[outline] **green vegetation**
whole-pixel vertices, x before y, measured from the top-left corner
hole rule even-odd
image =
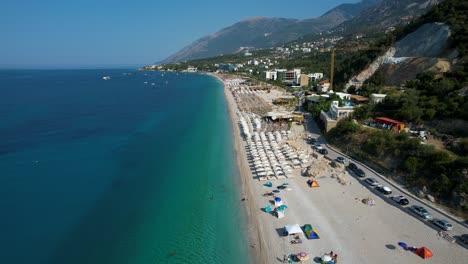
[[[384,93],[388,95],[381,104],[370,104],[358,107],[354,114],[355,118],[361,122],[372,119],[377,116],[383,116],[423,126],[433,134],[439,132],[446,133],[445,137],[452,137],[450,151],[438,149],[434,146],[421,143],[418,138],[412,138],[408,134],[370,128],[365,128],[350,120],[343,120],[326,135],[330,142],[349,151],[349,154],[388,174],[398,177],[398,180],[411,186],[428,187],[432,194],[450,206],[458,208],[467,213],[468,207],[455,199],[456,194],[464,195],[468,194],[468,183],[466,179],[468,175],[468,101],[466,94],[468,72],[467,68],[468,26],[466,18],[467,2],[459,0],[446,0],[434,8],[427,14],[413,21],[408,25],[399,28],[383,40],[377,42],[384,46],[389,45],[415,30],[425,23],[444,22],[451,27],[453,46],[461,53],[454,72],[438,75],[428,72],[420,73],[416,79],[406,82],[401,90],[392,88],[384,87],[385,77],[381,71],[377,71],[371,78],[366,81],[361,89],[349,88],[349,92],[368,96],[372,93]],[[349,71],[349,65],[344,68]]]
[[[327,138],[334,144],[348,150],[349,154],[361,160],[365,160],[382,171],[388,173],[392,173],[401,177],[399,180],[404,182],[411,186],[427,186],[435,196],[440,199],[447,200],[451,198],[452,192],[464,193],[468,193],[468,183],[465,179],[468,166],[468,157],[459,157],[443,150],[438,150],[431,145],[421,144],[419,139],[410,137],[405,133],[397,133],[387,130],[381,130],[369,128],[363,128],[358,124],[349,120],[343,120],[327,134]],[[466,148],[468,140],[465,139],[463,148]],[[468,208],[462,208],[466,211]]]

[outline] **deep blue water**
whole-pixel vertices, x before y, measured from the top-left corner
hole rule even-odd
[[[2,215],[0,219],[0,263],[248,263],[244,213],[240,201],[239,178],[237,173],[231,139],[231,129],[221,84],[212,77],[194,74],[147,72],[127,70],[1,70],[0,75],[0,208]],[[102,80],[105,75],[111,76],[111,80]]]

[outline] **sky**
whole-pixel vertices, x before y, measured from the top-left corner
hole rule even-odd
[[[0,4],[0,68],[78,68],[142,66],[162,60],[201,37],[214,33],[243,19],[256,16],[295,18],[301,19],[317,17],[341,3],[354,3],[360,0],[296,0],[292,2],[281,0],[239,0],[233,1],[199,0],[135,0],[131,1],[109,0],[2,0]]]

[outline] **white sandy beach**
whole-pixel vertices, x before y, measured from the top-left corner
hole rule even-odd
[[[468,263],[468,249],[455,243],[451,243],[438,236],[437,230],[400,207],[392,204],[387,199],[373,193],[359,180],[340,169],[334,170],[333,174],[340,174],[347,182],[346,186],[341,184],[336,179],[331,177],[332,170],[316,178],[321,187],[311,188],[305,182],[311,178],[300,176],[300,169],[294,169],[294,178],[273,181],[273,188],[268,188],[251,173],[245,149],[245,142],[241,135],[236,114],[238,110],[236,103],[226,84],[225,93],[229,107],[234,129],[235,146],[245,194],[251,247],[255,263],[280,263],[284,256],[292,253],[307,252],[312,258],[305,263],[316,263],[317,258],[331,251],[338,253],[338,263]],[[285,217],[280,219],[262,210],[273,198],[262,196],[266,191],[270,191],[286,181],[291,190],[282,190],[277,194],[288,207]],[[291,237],[282,236],[283,227],[288,224],[311,224],[318,232],[320,239],[308,240],[301,234],[302,244],[290,244]],[[422,259],[417,255],[398,246],[398,242],[404,242],[413,247],[425,246],[431,250],[434,256],[428,259]],[[365,205],[361,200],[367,197],[375,198],[376,206]],[[299,136],[303,134],[304,127],[293,124],[293,131]],[[468,233],[465,227],[456,225],[459,233]]]

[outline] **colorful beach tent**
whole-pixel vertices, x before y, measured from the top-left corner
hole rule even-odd
[[[265,206],[265,212],[270,213],[272,211],[270,205],[266,205],[268,206]]]
[[[278,219],[279,218],[284,218],[285,216],[285,215],[284,211],[275,211],[275,213]]]
[[[283,211],[287,208],[289,208],[285,205],[282,205],[278,207],[277,206],[276,211]]]
[[[309,187],[313,188],[311,187],[319,187],[319,185],[317,181],[312,180],[308,180],[307,182],[309,186]]]
[[[289,235],[294,234],[298,234],[303,233],[302,229],[301,228],[298,224],[295,224],[291,225],[285,225],[285,232]]]
[[[305,232],[306,238],[311,239],[318,239],[320,238],[318,234],[315,230],[311,229],[313,230],[309,230]]]
[[[302,261],[306,261],[310,259],[310,255],[304,252],[302,252],[296,255],[296,256],[298,260]]]
[[[306,232],[309,231],[313,229],[311,225],[309,224],[305,224],[303,229],[305,233]]]
[[[419,248],[414,251],[412,251],[421,257],[421,258],[425,259],[429,258],[433,256],[433,254],[430,250],[425,247],[420,247],[422,248]]]
[[[276,207],[283,205],[282,199],[279,197],[275,197],[274,199],[274,203]]]

